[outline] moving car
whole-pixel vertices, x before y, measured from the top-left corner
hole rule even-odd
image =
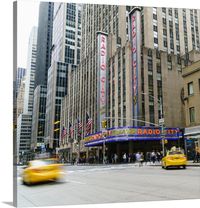
[[[168,169],[170,167],[181,167],[185,169],[187,164],[187,159],[183,151],[178,148],[176,149],[171,149],[171,150],[167,152],[166,156],[162,158],[162,168]]]
[[[63,177],[62,164],[58,164],[56,160],[54,159],[37,159],[39,160],[34,160],[29,162],[27,167],[23,170],[22,177],[22,179],[23,183],[29,185],[35,183],[48,181],[52,180],[56,180],[55,181],[60,179]]]

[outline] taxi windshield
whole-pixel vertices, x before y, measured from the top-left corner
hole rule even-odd
[[[42,166],[47,165],[54,164],[57,162],[54,160],[34,160],[36,161],[31,161],[30,166]]]
[[[183,154],[183,152],[179,151],[172,151],[168,153],[170,155]]]

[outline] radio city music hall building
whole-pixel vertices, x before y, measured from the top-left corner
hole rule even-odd
[[[160,142],[161,138],[161,128],[158,121],[161,119],[165,127],[164,132],[165,138],[168,142],[165,147],[169,148],[174,145],[179,145],[181,136],[180,127],[184,127],[184,121],[185,119],[182,95],[183,87],[182,69],[187,63],[187,52],[193,49],[199,50],[199,42],[200,14],[199,10],[167,8],[159,8],[120,6],[114,5],[90,5],[84,4],[82,8],[82,35],[81,62],[77,69],[71,71],[71,77],[67,95],[63,100],[62,104],[61,123],[67,127],[69,122],[75,126],[77,117],[80,119],[84,126],[86,121],[86,111],[92,119],[93,123],[90,135],[86,135],[85,126],[83,129],[82,138],[80,144],[80,152],[85,152],[87,157],[91,154],[101,155],[103,150],[103,145],[106,144],[106,151],[108,156],[116,152],[120,157],[123,152],[129,153],[139,151],[144,151],[161,150],[162,146]],[[77,136],[75,131],[74,138],[74,143],[70,145],[68,134],[62,141],[60,148],[71,148],[73,152],[77,152],[76,140]],[[103,120],[107,120],[107,124],[105,130],[101,125]]]

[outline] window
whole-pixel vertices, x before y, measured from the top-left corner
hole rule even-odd
[[[195,109],[196,108],[193,107],[189,108],[189,113],[190,123],[196,122],[195,121]]]
[[[167,37],[167,31],[164,27],[163,31],[163,35],[166,35]]]
[[[161,65],[158,63],[157,62],[156,69],[157,69],[157,73],[161,73]]]
[[[171,59],[171,55],[169,55],[167,56],[168,62],[169,62],[173,61]]]
[[[155,38],[154,36],[154,43],[158,44],[158,38]]]
[[[151,59],[148,59],[148,71],[152,71],[153,69],[153,63]]]
[[[168,13],[171,17],[172,15],[172,9],[171,8],[168,10]]]
[[[193,82],[189,82],[191,83],[188,83],[188,95],[190,95],[194,94],[193,87]]]
[[[156,58],[159,59],[160,59],[160,54],[159,50],[156,50]]]
[[[157,26],[155,25],[153,25],[153,31],[157,32],[158,30]]]
[[[167,38],[165,37],[163,37],[163,46],[166,47],[167,47]]]
[[[163,24],[166,25],[166,18],[163,18]]]
[[[148,49],[148,56],[151,57],[152,57],[152,50],[150,49]]]
[[[153,14],[153,19],[157,20],[157,15],[155,14]]]

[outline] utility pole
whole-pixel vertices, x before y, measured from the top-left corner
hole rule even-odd
[[[101,124],[102,126],[102,133],[104,138],[103,145],[103,164],[105,164],[105,153],[106,147],[105,143],[107,132],[106,128],[107,124],[107,120],[102,120]]]

